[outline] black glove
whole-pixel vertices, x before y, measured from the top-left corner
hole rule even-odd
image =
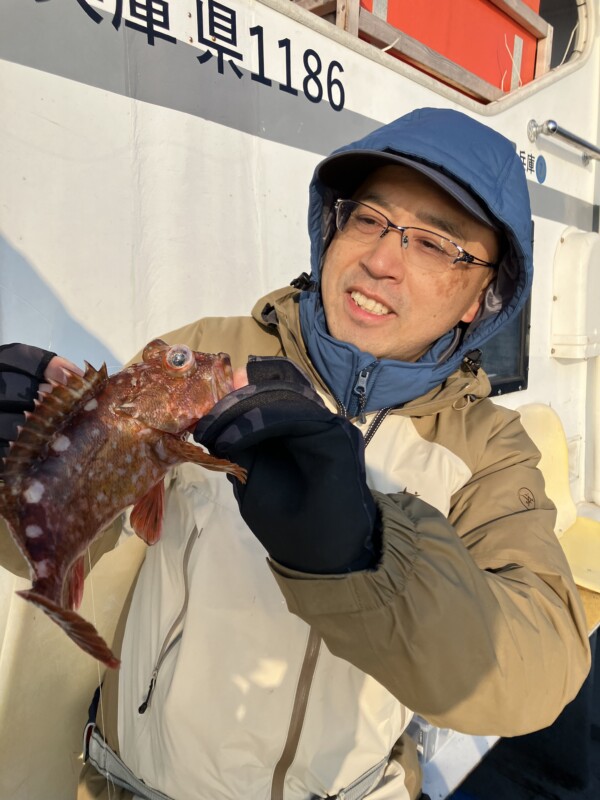
[[[249,470],[245,486],[231,477],[242,517],[272,557],[284,566],[311,573],[339,573],[367,568],[374,565],[379,555],[377,512],[375,503],[365,480],[364,441],[361,433],[347,420],[328,411],[300,369],[285,358],[252,358],[247,365],[249,385],[226,396],[196,426],[194,437],[214,454],[234,461]]]
[[[22,425],[25,420],[24,412],[33,410],[34,402],[47,365],[56,354],[36,347],[20,344],[0,345],[0,459],[6,455],[10,442],[16,438],[18,426]]]

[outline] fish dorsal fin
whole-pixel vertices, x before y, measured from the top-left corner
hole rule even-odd
[[[3,474],[5,480],[28,471],[34,461],[44,458],[48,443],[54,435],[59,430],[92,399],[97,396],[108,381],[108,373],[105,363],[98,371],[85,361],[86,369],[83,377],[69,372],[65,385],[52,382],[52,390],[40,401],[36,400],[34,412],[26,412],[26,421],[6,456]]]

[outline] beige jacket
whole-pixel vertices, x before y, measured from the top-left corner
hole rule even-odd
[[[266,560],[264,551],[242,522],[225,477],[187,464],[170,475],[164,533],[159,545],[149,549],[117,631],[115,647],[124,660],[120,670],[105,676],[101,725],[111,745],[140,778],[174,798],[297,800],[336,794],[398,745],[385,777],[369,796],[373,800],[402,800],[416,796],[415,774],[401,736],[414,711],[436,724],[475,734],[517,735],[549,725],[577,692],[589,668],[587,630],[579,599],[553,528],[555,511],[545,495],[536,451],[515,414],[484,399],[490,388],[485,375],[459,371],[440,388],[388,415],[366,448],[367,477],[383,519],[383,555],[376,570],[331,577],[296,573]],[[333,403],[307,359],[298,326],[296,292],[288,288],[271,296],[280,323],[271,329],[261,322],[262,300],[252,318],[206,319],[164,337],[207,352],[228,351],[235,367],[245,365],[248,355],[284,355],[302,364],[333,409]],[[102,781],[87,768],[79,796],[102,797]],[[148,711],[137,712],[154,672],[156,680]],[[181,623],[172,628],[183,606],[187,609]]]

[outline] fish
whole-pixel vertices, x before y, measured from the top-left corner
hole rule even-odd
[[[30,567],[32,586],[16,593],[46,613],[84,651],[113,669],[121,664],[94,626],[77,613],[83,597],[85,555],[90,545],[119,514],[132,505],[130,522],[134,532],[150,546],[161,537],[165,492],[164,477],[169,469],[186,461],[230,474],[245,483],[247,471],[234,463],[214,457],[187,439],[198,420],[235,387],[229,355],[199,353],[182,344],[169,345],[157,338],[146,345],[141,360],[109,377],[105,363],[98,371],[86,361],[84,375],[69,373],[65,384],[53,383],[49,392],[40,396],[6,455],[0,485],[0,515],[6,520],[10,534]]]

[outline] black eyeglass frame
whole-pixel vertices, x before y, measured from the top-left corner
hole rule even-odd
[[[464,263],[475,266],[483,266],[494,269],[498,268],[499,264],[489,262],[472,255],[462,247],[447,237],[442,235],[437,232],[414,226],[399,226],[392,222],[385,214],[363,202],[350,199],[338,198],[334,205],[334,210],[336,214],[336,228],[342,234],[344,229],[339,227],[339,216],[341,204],[346,203],[351,203],[359,206],[363,206],[386,220],[386,226],[380,233],[378,238],[383,238],[391,230],[398,231],[401,235],[410,230],[420,231],[434,235],[451,243],[459,251],[460,255],[451,262],[450,266],[460,263]]]

